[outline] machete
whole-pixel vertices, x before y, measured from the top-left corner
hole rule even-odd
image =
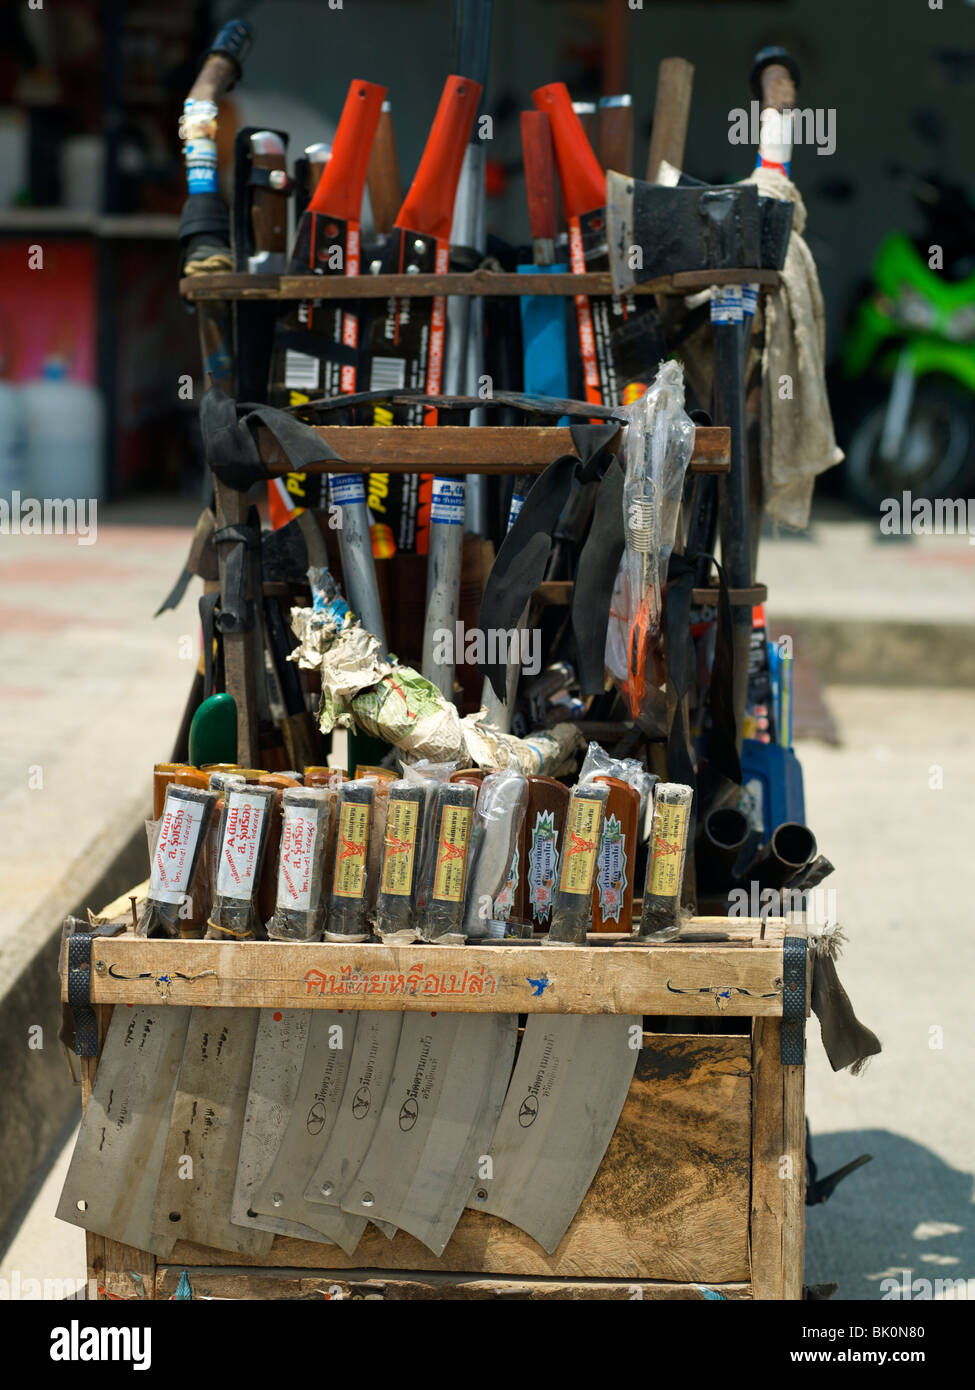
[[[348,1077],[358,1019],[356,1012],[311,1009],[300,1075],[277,1154],[265,1178],[252,1194],[251,1206],[258,1215],[252,1220],[259,1227],[264,1216],[294,1221],[318,1231],[326,1240],[338,1243],[347,1254],[352,1254],[365,1227],[368,1213],[350,1216],[337,1208],[307,1201],[304,1195],[334,1129]]]
[[[455,662],[444,659],[438,633],[454,631],[459,609],[465,514],[469,506],[472,514],[471,530],[483,536],[487,532],[485,479],[479,475],[462,476],[434,476],[431,497],[425,618],[421,670],[449,701],[454,697]],[[446,300],[446,331],[443,386],[447,395],[476,395],[481,372],[482,302],[469,296],[452,296]],[[477,128],[472,121],[454,198],[450,244],[482,254],[484,249],[485,149]],[[489,56],[493,0],[454,0],[454,70],[469,74],[484,94]]]
[[[326,166],[298,227],[288,269],[290,274],[357,275],[360,271],[360,212],[369,156],[386,88],[355,79],[350,86]],[[285,385],[297,370],[324,396],[351,395],[358,389],[359,315],[355,303],[309,300],[297,305],[296,324],[285,318],[282,337],[286,354]],[[388,651],[376,576],[364,482],[361,474],[332,474],[330,481],[331,502],[340,509],[341,524],[337,529],[347,599],[364,627],[379,639],[382,656]]]
[[[517,1031],[517,1016],[497,1014],[411,1013],[404,1016],[400,1043],[386,1101],[371,1146],[342,1204],[344,1211],[373,1219],[382,1219],[415,1236],[438,1256],[442,1253],[461,1214],[499,1118],[512,1067]]]
[[[586,400],[596,404],[626,404],[641,395],[666,351],[652,299],[638,307],[633,297],[575,296],[578,339]],[[552,83],[533,92],[535,106],[549,115],[562,194],[568,222],[571,270],[577,274],[609,268],[606,220],[606,179],[573,107],[565,83]]]
[[[467,143],[481,93],[480,85],[465,76],[448,77],[417,172],[382,252],[370,268],[384,273],[443,274],[449,270],[449,243],[455,194]],[[437,396],[442,387],[446,311],[444,295],[423,299],[405,299],[393,296],[374,312],[368,337],[368,389],[373,390],[415,389]],[[387,486],[384,508],[372,508],[391,531],[389,538],[397,550],[427,553],[432,479],[427,475],[374,475],[375,487]],[[403,408],[374,407],[371,420],[374,425],[437,423],[437,410],[420,405]]]
[[[174,1227],[155,1233],[152,1220],[153,1205],[161,1171],[190,1009],[172,1006],[115,1008],[56,1213],[57,1218],[119,1242],[165,1257],[172,1249],[179,1231]]]
[[[483,1169],[492,1176],[475,1183],[466,1204],[511,1221],[552,1254],[568,1228],[608,1146],[628,1092],[642,1040],[642,1019],[634,1016],[530,1015],[527,1019],[515,1071]],[[570,797],[549,938],[560,950],[586,944],[599,846],[609,788],[591,783],[576,785]]]

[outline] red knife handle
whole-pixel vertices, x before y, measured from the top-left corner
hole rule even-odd
[[[570,94],[564,83],[552,83],[533,91],[533,100],[537,109],[547,114],[551,125],[556,161],[567,217],[578,217],[606,205],[605,177],[577,115],[573,110]]]
[[[551,127],[547,114],[542,111],[521,112],[521,135],[530,229],[532,240],[554,240],[556,227],[555,200],[555,165]]]
[[[434,238],[448,242],[452,225],[454,200],[464,156],[482,92],[481,85],[466,77],[451,74],[446,82],[416,175],[397,217],[395,227]]]
[[[371,147],[386,91],[385,87],[355,79],[350,85],[332,146],[331,155],[308,207],[308,211],[327,214],[347,221],[358,222]]]

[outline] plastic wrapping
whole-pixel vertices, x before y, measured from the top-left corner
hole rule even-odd
[[[660,941],[672,940],[678,935],[681,921],[681,895],[687,851],[688,833],[693,792],[691,788],[682,784],[658,783],[654,790],[653,821],[639,935],[642,939]]]
[[[420,936],[425,941],[437,941],[443,944],[459,944],[464,941],[463,926],[473,814],[478,788],[466,783],[445,783],[438,786],[433,807],[433,822],[429,852],[425,857],[426,874],[423,910],[419,917]]]
[[[180,923],[185,917],[185,907],[198,872],[217,798],[212,792],[170,784],[166,789],[163,811],[157,827],[151,854],[152,864],[149,893],[135,934],[144,937],[177,937],[180,933]]]
[[[389,784],[381,866],[375,914],[375,932],[382,940],[397,944],[409,944],[417,939],[418,882],[423,852],[423,836],[428,789],[422,783],[403,778]]]
[[[640,839],[645,840],[649,834],[650,818],[647,813],[650,808],[653,788],[659,779],[635,759],[619,759],[611,757],[597,742],[590,742],[577,779],[581,783],[591,781],[594,777],[604,775],[618,778],[636,789],[640,798],[638,824]]]
[[[578,784],[571,792],[567,814],[558,885],[554,897],[551,926],[548,939],[550,943],[584,945],[591,918],[593,887],[609,789],[597,783]]]
[[[662,591],[673,546],[686,472],[693,451],[695,426],[684,410],[683,370],[678,362],[663,362],[650,389],[626,411],[629,417],[623,448],[625,471],[623,498],[624,550],[612,598],[605,657],[607,670],[626,696],[632,716],[638,718],[651,704],[651,691],[665,679],[659,649],[662,620]]]
[[[297,787],[284,790],[281,800],[282,824],[277,873],[277,895],[275,911],[267,926],[268,937],[273,940],[310,942],[321,939],[327,905],[324,872],[335,795],[330,788]]]
[[[503,919],[494,920],[494,903],[508,883],[528,802],[528,779],[518,772],[508,770],[484,776],[477,798],[463,931],[469,940],[505,935]]]
[[[224,791],[224,805],[220,823],[219,850],[213,900],[206,934],[208,939],[229,940],[263,939],[265,933],[256,902],[276,791],[271,787],[248,784],[242,787],[227,786]]]
[[[369,848],[375,798],[375,783],[368,780],[343,782],[336,790],[336,841],[327,926],[324,934],[326,940],[342,942],[363,942],[369,938],[368,897]]]

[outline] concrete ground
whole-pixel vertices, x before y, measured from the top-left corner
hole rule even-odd
[[[806,1092],[816,1160],[823,1175],[867,1151],[874,1161],[842,1183],[828,1204],[807,1211],[807,1283],[839,1280],[839,1299],[878,1299],[882,1280],[909,1269],[913,1279],[975,1279],[975,1116],[968,1104],[975,1051],[968,987],[975,974],[975,945],[963,904],[945,890],[971,851],[971,787],[975,778],[975,698],[958,683],[958,667],[943,635],[966,654],[975,649],[975,595],[970,582],[975,553],[965,538],[935,537],[880,544],[868,524],[827,510],[808,539],[763,539],[761,573],[773,597],[769,613],[789,623],[829,619],[841,641],[844,620],[872,623],[895,638],[901,619],[932,628],[935,656],[910,684],[871,676],[869,657],[852,684],[826,684],[825,694],[841,743],[800,740],[809,822],[838,871],[822,886],[835,888],[837,915],[849,938],[838,969],[859,1017],[880,1036],[885,1048],[860,1077],[832,1073],[811,1019]],[[189,683],[192,663],[179,657],[180,638],[197,632],[195,605],[189,596],[175,615],[150,619],[185,555],[194,508],[173,527],[113,524],[107,513],[97,545],[86,551],[64,538],[4,538],[0,559],[8,658],[0,684],[0,733],[3,737],[0,832],[5,892],[0,928],[0,973],[10,965],[18,917],[36,909],[38,898],[77,866],[123,805],[135,816],[148,795],[151,764],[167,756]],[[0,1261],[0,1278],[84,1278],[84,1235],[52,1217],[71,1146],[64,1148]],[[43,768],[43,789],[28,789],[28,768]]]

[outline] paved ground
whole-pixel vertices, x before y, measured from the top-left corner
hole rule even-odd
[[[850,936],[839,970],[860,1017],[881,1036],[885,1050],[859,1079],[831,1072],[811,1022],[807,1098],[816,1156],[823,1174],[865,1151],[875,1160],[842,1184],[828,1205],[808,1211],[807,1281],[839,1280],[842,1298],[877,1299],[884,1279],[907,1267],[915,1279],[975,1278],[975,1225],[972,1208],[975,1118],[969,1104],[975,1049],[968,991],[975,972],[975,943],[960,893],[947,888],[962,877],[971,851],[971,787],[975,778],[975,701],[968,690],[832,686],[825,691],[842,742],[835,746],[805,739],[798,748],[805,770],[808,815],[823,852],[834,858],[838,916]],[[0,926],[0,971],[11,963],[17,924],[127,803],[134,817],[148,794],[151,764],[167,756],[193,666],[179,655],[180,638],[197,633],[193,601],[154,623],[150,617],[183,560],[195,511],[188,509],[180,527],[132,525],[145,511],[101,525],[97,546],[77,548],[69,538],[4,538],[0,551],[0,619],[8,655],[0,680],[1,782],[0,847],[5,891]],[[972,645],[975,599],[968,572],[975,558],[966,541],[943,537],[880,545],[865,524],[836,519],[817,524],[812,539],[763,542],[763,572],[779,613],[894,618],[907,604],[912,617],[961,621],[954,640]],[[52,1218],[67,1158],[65,1150],[0,1264],[0,1277],[83,1278],[84,1237]],[[29,789],[30,767],[43,770],[43,789]]]

